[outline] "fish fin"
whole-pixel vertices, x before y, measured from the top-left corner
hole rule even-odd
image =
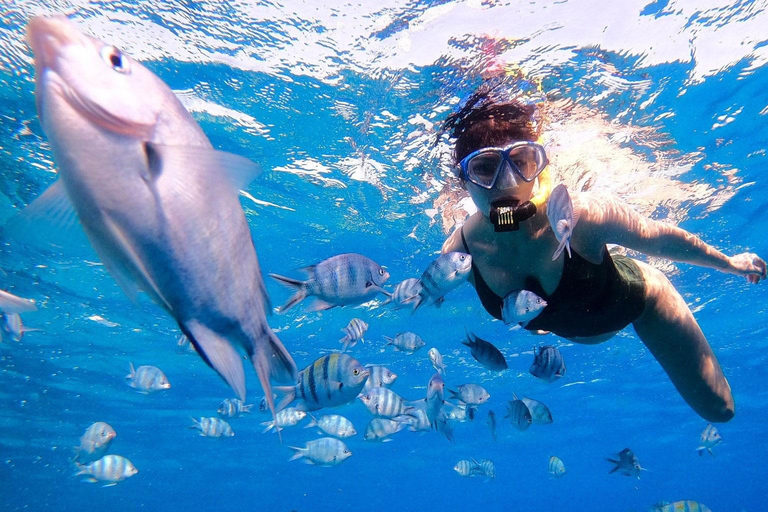
[[[313,415],[308,413],[308,415],[310,418],[310,419],[309,423],[304,426],[303,428],[310,428],[315,427],[318,425],[317,420]]]
[[[255,340],[252,349],[251,361],[264,391],[266,400],[273,417],[276,423],[276,414],[272,391],[271,380],[296,382],[297,376],[297,368],[291,356],[271,329],[266,325],[261,334],[260,340]],[[278,437],[282,438],[278,429]]]
[[[454,399],[458,398],[458,392],[454,391],[455,390],[448,389],[447,391],[451,394],[450,398]]]
[[[66,192],[63,182],[59,179],[50,186],[39,196],[20,212],[10,218],[3,228],[3,232],[5,237],[24,244],[42,249],[61,248],[84,250],[91,254],[90,244],[79,222],[76,211]]]
[[[392,297],[392,294],[378,285],[371,285],[367,287],[368,292],[375,291],[376,291],[383,294],[388,297]]]
[[[712,451],[711,448],[707,448],[707,452],[713,457],[715,457],[715,455]]]
[[[477,407],[473,407],[469,406],[467,408],[468,416],[471,422],[472,421],[473,421],[475,417],[477,409]]]
[[[102,488],[112,487],[117,485],[117,482],[112,482],[102,485]]]
[[[279,412],[282,410],[296,398],[296,390],[295,386],[277,386],[272,388],[275,393],[279,395],[283,393],[283,396],[278,402],[275,406],[275,410]]]
[[[334,305],[317,298],[313,302],[306,310],[308,312],[319,312],[327,310],[335,307]]]
[[[96,478],[92,477],[88,477],[84,479],[81,481],[90,483],[94,484],[99,482],[98,481]]]
[[[308,276],[312,276],[315,272],[317,265],[312,264],[314,265],[310,265],[300,268],[299,270],[306,273]]]
[[[307,295],[306,286],[306,281],[302,281],[275,274],[270,272],[269,276],[286,286],[297,290],[295,294],[289,298],[289,300],[283,305],[277,308],[277,312],[280,314],[284,313],[303,300]]]
[[[304,455],[308,450],[305,448],[289,446],[289,448],[295,450],[295,453],[289,459],[289,461],[291,461],[299,459],[303,457],[304,457]]]
[[[611,474],[619,470],[619,466],[617,466],[615,467],[609,471],[609,474]]]
[[[420,294],[414,297],[414,303],[412,311],[413,314],[423,303],[424,305],[425,301],[424,297]]]
[[[562,253],[563,249],[567,247],[569,256],[571,255],[570,251],[570,247],[567,238],[563,238],[560,242],[552,257],[552,261],[556,260],[559,256]]]
[[[272,421],[271,421],[260,422],[262,426],[266,426],[262,433],[266,433],[275,428],[275,423]]]
[[[193,429],[198,427],[198,426],[202,424],[195,418],[190,416],[190,419],[195,423],[187,428]]]
[[[251,410],[254,406],[254,404],[250,404],[246,405],[242,405],[241,408],[241,413],[251,413]]]
[[[135,373],[135,369],[132,363],[133,362],[129,362],[130,373],[127,375],[126,375],[125,379],[131,379],[134,377]]]
[[[184,323],[179,323],[180,327],[206,363],[214,369],[235,392],[240,400],[245,401],[246,394],[244,369],[238,352],[228,340],[196,320],[192,319]]]
[[[7,314],[16,314],[29,312],[38,310],[33,300],[21,298],[6,291],[0,290],[0,312]],[[25,331],[35,330],[26,328]]]

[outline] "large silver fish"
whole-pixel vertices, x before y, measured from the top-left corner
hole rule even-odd
[[[289,460],[303,459],[307,463],[322,466],[333,466],[339,464],[351,456],[352,453],[343,442],[338,439],[329,437],[325,437],[316,440],[307,442],[304,448],[290,446],[295,452]]]
[[[551,259],[555,261],[565,248],[571,258],[571,252],[570,243],[575,225],[578,221],[579,216],[579,212],[574,210],[571,198],[566,186],[563,184],[559,184],[552,191],[547,201],[547,215],[551,228],[559,242],[559,244]]]
[[[414,311],[422,305],[440,305],[445,295],[466,281],[472,268],[472,258],[469,254],[458,252],[451,252],[440,256],[429,265],[422,275],[419,281],[421,288],[418,294],[412,298],[402,301],[406,303],[413,303]]]
[[[502,316],[503,322],[507,325],[520,323],[523,327],[531,320],[538,316],[548,304],[546,301],[533,292],[528,290],[513,290],[504,298],[502,308]]]
[[[92,483],[99,481],[109,482],[103,487],[114,486],[117,482],[122,481],[138,473],[136,467],[126,458],[119,455],[107,455],[102,458],[90,464],[86,465],[75,463],[78,470],[75,476],[83,475],[87,476],[86,480]]]
[[[35,56],[36,100],[41,122],[62,178],[31,204],[25,217],[29,221],[68,216],[73,209],[100,260],[130,298],[135,298],[138,291],[144,291],[176,320],[201,356],[233,388],[241,400],[245,399],[245,377],[238,346],[247,352],[269,400],[272,396],[270,379],[295,381],[296,371],[294,361],[267,324],[268,300],[250,232],[237,192],[258,174],[258,167],[249,160],[214,149],[204,133],[166,84],[141,64],[114,47],[79,32],[75,25],[62,16],[31,19],[26,36]]]
[[[362,255],[353,252],[332,257],[314,265],[302,269],[309,274],[309,279],[305,281],[298,280],[275,274],[269,275],[281,283],[297,291],[278,311],[283,314],[308,296],[314,296],[315,300],[307,311],[322,311],[338,306],[361,304],[374,298],[380,292],[389,297],[390,293],[381,287],[389,279],[389,273],[374,261]]]

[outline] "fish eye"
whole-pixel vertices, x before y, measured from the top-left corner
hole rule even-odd
[[[381,267],[378,271],[379,275],[382,276],[384,275],[384,271]]]
[[[127,60],[119,49],[113,46],[104,46],[101,51],[101,55],[105,62],[116,71],[125,74],[130,73],[130,68]]]
[[[462,261],[463,261],[467,258],[465,257],[467,256],[464,255],[460,256],[459,260]]]
[[[354,369],[353,372],[353,374],[356,376],[360,374],[358,373],[360,373],[358,369]]]

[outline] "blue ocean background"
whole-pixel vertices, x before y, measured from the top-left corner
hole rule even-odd
[[[299,269],[341,252],[359,252],[386,266],[392,276],[386,288],[421,273],[438,252],[455,219],[464,214],[445,139],[434,145],[441,121],[481,82],[480,71],[495,57],[513,64],[548,97],[547,132],[556,175],[573,186],[617,194],[647,215],[679,224],[730,255],[749,250],[768,257],[765,166],[768,162],[768,15],[765,2],[741,1],[504,2],[480,1],[273,2],[7,0],[0,9],[0,223],[12,217],[55,180],[55,166],[35,111],[32,57],[23,40],[25,25],[34,14],[66,13],[87,32],[126,50],[157,74],[176,92],[217,147],[258,161],[265,171],[242,199],[263,271],[300,277]],[[766,283],[750,286],[745,279],[690,265],[656,261],[693,309],[733,389],[737,416],[719,428],[724,440],[713,456],[697,456],[698,437],[707,424],[686,405],[631,328],[600,346],[573,345],[553,335],[538,337],[491,320],[468,284],[451,293],[442,308],[398,311],[378,303],[308,314],[304,304],[269,321],[301,368],[339,348],[340,329],[356,316],[371,324],[365,341],[350,352],[363,363],[384,364],[399,375],[392,389],[408,399],[422,398],[433,369],[425,353],[434,345],[445,355],[448,388],[471,382],[483,385],[492,396],[475,421],[456,425],[454,443],[437,434],[401,432],[386,444],[361,440],[370,416],[359,401],[334,411],[351,418],[359,434],[346,442],[354,455],[338,467],[324,468],[288,461],[294,447],[317,437],[315,429],[287,428],[282,443],[259,424],[269,418],[258,413],[231,420],[235,438],[208,439],[189,429],[191,416],[215,416],[218,403],[234,394],[194,353],[177,347],[177,325],[145,297],[135,305],[124,296],[94,254],[27,248],[2,235],[0,288],[38,301],[39,311],[23,315],[26,326],[42,329],[0,344],[0,510],[228,510],[305,511],[413,510],[644,511],[659,501],[698,500],[714,511],[766,511],[766,353]],[[118,433],[109,451],[130,458],[140,473],[106,489],[73,477],[72,452],[87,425],[106,420]],[[513,393],[544,401],[553,413],[555,423],[519,432],[502,419]],[[565,378],[549,385],[528,374],[534,345],[559,345],[568,368]],[[466,329],[497,344],[511,367],[501,375],[484,370],[461,344]],[[124,383],[130,362],[162,367],[173,386],[169,391],[140,395]],[[629,446],[648,470],[638,479],[612,474],[605,458]],[[474,457],[495,462],[496,479],[462,478],[452,470],[457,461]],[[393,351],[381,338],[409,330],[418,333],[428,345],[412,356]],[[561,480],[549,477],[546,464],[554,454],[563,460],[568,472]],[[272,305],[282,304],[291,293],[267,277]],[[485,419],[491,408],[499,419],[497,443],[492,440]],[[262,395],[254,373],[248,372],[249,404]]]

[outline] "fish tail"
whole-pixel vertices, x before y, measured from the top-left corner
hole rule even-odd
[[[303,448],[290,446],[288,447],[295,451],[295,453],[289,459],[289,461],[291,461],[299,459],[303,457],[308,450],[307,448]]]
[[[282,306],[277,309],[278,313],[284,313],[307,297],[306,282],[271,273],[270,276],[288,287],[297,290],[295,294]]]
[[[317,420],[313,415],[308,413],[308,415],[310,418],[310,419],[309,423],[304,426],[305,429],[308,428],[316,427],[318,425]]]
[[[448,389],[447,391],[452,395],[449,397],[453,399],[458,397],[458,392],[454,391],[455,390]]]
[[[132,379],[135,375],[135,369],[132,363],[133,362],[129,362],[130,373],[124,378],[128,379]]]
[[[190,418],[193,422],[193,425],[192,425],[187,428],[194,429],[201,425],[201,423],[195,418],[190,416]]]
[[[276,411],[281,411],[296,398],[296,390],[295,386],[277,386],[272,389],[278,396],[283,395],[274,407]]]
[[[391,345],[394,343],[394,339],[390,337],[386,336],[383,336],[383,337],[385,340],[387,345]]]
[[[77,462],[74,462],[76,472],[73,475],[73,477],[77,477],[86,474],[85,466],[84,465]]]
[[[276,414],[272,388],[270,380],[287,381],[296,382],[297,369],[295,363],[289,353],[277,337],[268,326],[264,325],[261,336],[254,341],[251,358],[253,366],[256,371],[265,394],[266,400],[275,422],[276,422]]]
[[[266,433],[275,428],[275,422],[273,421],[264,421],[266,422],[261,422],[261,425],[266,427],[263,431],[262,433]]]
[[[407,302],[411,301],[413,302],[413,306],[412,313],[414,313],[424,302],[424,297],[420,294],[418,294],[411,298],[406,301],[403,301],[403,303],[407,303]]]
[[[251,413],[251,410],[254,406],[254,404],[250,404],[246,405],[242,405],[241,408],[241,413]]]

